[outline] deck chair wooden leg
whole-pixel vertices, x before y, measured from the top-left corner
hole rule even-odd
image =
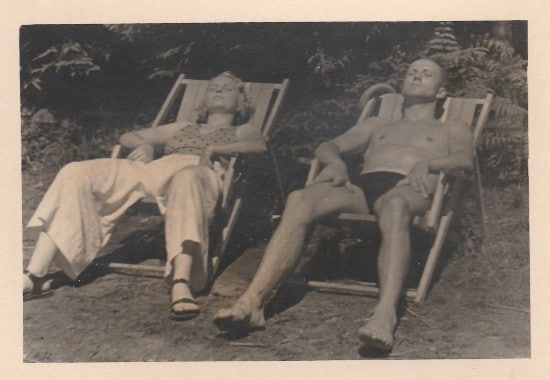
[[[242,205],[242,198],[238,198],[235,202],[234,206],[228,220],[227,226],[223,230],[221,239],[216,249],[215,254],[212,260],[212,276],[215,276],[219,266],[222,257],[224,253],[230,238],[233,230],[236,224]]]
[[[288,283],[299,286],[304,286],[312,290],[329,293],[363,296],[378,297],[379,293],[379,289],[375,283],[357,282],[351,284],[314,281],[308,281],[304,283],[293,280],[288,280]],[[405,296],[409,299],[413,298],[417,295],[415,291],[408,289],[405,292]]]
[[[223,229],[221,240],[216,250],[216,254],[213,260],[213,269],[212,273],[215,274],[218,268],[220,261],[220,259],[224,252],[241,210],[242,204],[242,199],[238,198],[236,201],[233,209],[229,218],[227,226]],[[143,274],[146,274],[154,276],[163,277],[165,270],[164,266],[119,263],[115,262],[112,262],[105,265],[108,269],[116,271],[126,271]]]
[[[107,268],[114,270],[131,271],[133,272],[149,274],[161,277],[163,277],[165,270],[164,266],[149,265],[137,264],[131,264],[111,262],[107,264]]]
[[[479,207],[480,213],[482,232],[482,239],[484,239],[486,235],[486,216],[483,198],[483,190],[481,180],[481,174],[480,170],[479,161],[476,154],[474,157],[474,166],[475,186],[476,198]]]
[[[281,210],[284,208],[286,197],[285,198],[285,193],[283,187],[278,164],[275,154],[272,148],[270,146],[269,151],[273,168],[275,176],[275,179],[277,183],[277,187],[280,205],[279,210]]]
[[[450,211],[441,218],[440,224],[432,247],[428,255],[422,276],[414,299],[415,303],[422,304],[424,301],[434,273],[437,263],[439,257],[453,216],[453,211]]]

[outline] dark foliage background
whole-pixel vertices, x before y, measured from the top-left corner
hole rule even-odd
[[[527,174],[527,23],[522,21],[476,22],[258,23],[89,25],[32,25],[20,27],[20,59],[23,170],[57,169],[68,161],[107,156],[119,135],[135,125],[145,125],[153,119],[175,78],[181,73],[194,78],[208,78],[224,70],[231,70],[249,81],[278,81],[289,77],[291,84],[272,142],[279,159],[286,191],[302,186],[303,171],[293,160],[299,156],[308,156],[316,145],[342,132],[353,124],[359,112],[358,100],[362,92],[372,84],[383,82],[398,88],[408,63],[419,57],[433,57],[449,70],[449,92],[458,96],[483,96],[490,90],[497,96],[491,116],[480,146],[480,154],[485,181],[490,184],[526,181]]]

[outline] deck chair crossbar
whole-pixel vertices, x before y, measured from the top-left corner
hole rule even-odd
[[[417,289],[409,289],[405,291],[407,298],[420,305],[424,301],[454,213],[455,208],[463,188],[466,178],[463,174],[451,173],[440,173],[430,209],[423,216],[414,218],[413,225],[436,235],[429,253]],[[477,146],[484,126],[488,117],[493,95],[489,94],[484,98],[479,99],[471,98],[447,98],[443,106],[444,111],[440,121],[463,119],[472,127],[474,152]],[[379,117],[389,120],[399,120],[402,116],[402,95],[394,93],[388,93],[368,101],[362,111],[358,123],[372,116],[377,108]],[[309,281],[306,285],[310,288],[323,291],[346,292],[351,294],[378,295],[378,290],[376,284],[369,283],[347,284]],[[474,153],[474,173],[478,202],[480,207],[483,230],[485,217],[483,205],[483,198],[477,154]],[[372,214],[359,214],[343,213],[337,216],[340,222],[377,222],[377,217]],[[318,159],[313,159],[311,163],[311,167],[306,182],[306,186],[310,184],[321,169],[321,165]]]
[[[224,178],[222,189],[221,211],[224,215],[226,222],[221,232],[221,236],[217,245],[211,253],[213,267],[211,271],[212,276],[216,273],[221,257],[224,252],[242,207],[242,199],[244,192],[245,175],[236,169],[238,156],[231,157]],[[181,96],[174,121],[196,120],[198,115],[198,109],[205,96],[209,84],[209,80],[201,80],[187,79],[183,73],[176,80],[168,94],[151,126],[156,127],[164,123],[173,110],[174,106]],[[289,80],[285,79],[280,83],[259,83],[245,82],[244,85],[248,95],[254,105],[255,111],[248,123],[260,127],[263,135],[268,142],[273,127],[273,123],[278,114],[289,84]],[[163,266],[119,263],[108,263],[108,269],[161,274],[164,270]],[[282,190],[273,154],[269,154],[275,170],[275,176],[278,183],[279,190]],[[118,144],[113,150],[111,157],[116,159],[119,155],[121,148]],[[143,202],[155,202],[154,199],[144,199]]]

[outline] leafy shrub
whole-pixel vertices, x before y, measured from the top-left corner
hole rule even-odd
[[[482,135],[479,148],[484,177],[490,183],[516,182],[526,180],[528,151],[527,140],[527,62],[516,53],[509,42],[486,34],[482,36],[472,36],[470,47],[446,53],[436,53],[431,56],[449,71],[449,90],[452,96],[475,97],[484,97],[489,91],[495,95],[490,118]]]
[[[527,158],[528,154],[527,135],[527,61],[520,57],[507,40],[489,35],[471,36],[466,48],[461,47],[454,36],[453,23],[443,22],[436,26],[433,38],[415,52],[406,52],[397,44],[388,57],[370,63],[366,72],[357,75],[352,83],[341,83],[332,89],[331,95],[314,99],[300,111],[284,117],[275,139],[278,155],[285,157],[308,156],[318,144],[340,134],[354,124],[359,112],[357,102],[361,93],[374,84],[385,83],[399,91],[408,66],[413,60],[423,57],[433,58],[448,71],[449,79],[447,87],[450,96],[465,97],[484,97],[489,91],[495,95],[489,120],[481,139],[479,149],[484,179],[491,184],[524,181],[527,177]],[[331,65],[338,69],[343,68],[343,63]]]
[[[104,157],[108,157],[118,136],[122,131],[118,128],[96,128],[91,133],[80,124],[67,118],[59,119],[47,109],[41,109],[34,113],[24,108],[22,114],[21,136],[22,140],[22,164],[23,170],[39,171],[45,168],[58,169],[68,162]]]

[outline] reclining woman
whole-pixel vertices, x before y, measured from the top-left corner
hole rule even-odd
[[[23,290],[24,300],[51,293],[51,282],[46,275],[52,260],[73,280],[95,259],[100,248],[106,245],[117,219],[132,205],[146,196],[153,196],[165,218],[165,233],[167,257],[165,276],[171,287],[171,314],[174,319],[189,319],[199,315],[199,308],[192,294],[203,289],[208,281],[208,247],[209,225],[213,218],[222,192],[223,166],[216,158],[241,153],[261,153],[266,151],[265,142],[260,130],[247,123],[253,110],[241,80],[228,71],[211,79],[196,122],[183,121],[126,133],[120,137],[120,145],[133,150],[126,159],[100,159],[70,163],[58,173],[27,226],[41,229],[31,258],[23,277]],[[165,156],[153,161],[154,145],[164,145]]]

